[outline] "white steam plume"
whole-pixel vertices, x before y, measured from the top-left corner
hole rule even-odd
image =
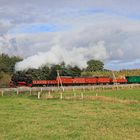
[[[45,52],[40,52],[35,55],[29,57],[25,59],[22,62],[18,62],[15,67],[15,69],[16,71],[29,69],[30,68],[34,68],[36,69],[44,65],[48,65],[49,66],[52,64],[61,64],[59,63],[64,62],[67,64],[65,65],[77,66],[81,68],[87,67],[86,66],[87,60],[92,59],[104,60],[108,58],[108,55],[106,49],[104,45],[104,42],[100,42],[95,46],[90,46],[85,48],[83,47],[73,48],[69,49],[62,47],[61,47],[57,45],[52,47],[49,51]]]

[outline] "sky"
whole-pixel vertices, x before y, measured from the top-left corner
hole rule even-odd
[[[119,70],[123,69],[127,69],[140,68],[140,1],[136,0],[66,0],[0,0],[0,53],[5,53],[11,55],[21,56],[23,59],[23,61],[16,64],[16,70],[22,70],[30,68],[38,68],[44,65],[58,64],[64,61],[67,65],[78,66],[81,68],[83,68],[87,66],[86,62],[91,59],[94,59],[103,61],[106,69]]]

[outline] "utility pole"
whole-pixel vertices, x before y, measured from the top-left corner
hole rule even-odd
[[[113,71],[112,70],[113,80],[114,86],[115,84],[118,90],[118,86],[117,82],[116,77]]]
[[[112,70],[113,79],[113,83],[115,83],[116,83],[116,77],[113,71]],[[115,82],[114,82],[114,81],[115,81]]]
[[[64,89],[61,78],[59,72],[59,70],[57,70],[57,79],[58,89],[59,87],[59,82],[60,84],[60,85],[63,91],[64,91]]]
[[[57,84],[59,90],[59,70],[57,70]]]

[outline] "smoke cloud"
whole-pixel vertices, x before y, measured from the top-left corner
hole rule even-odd
[[[48,65],[49,66],[53,64],[59,64],[63,62],[65,62],[66,65],[77,66],[81,68],[85,68],[87,65],[87,61],[92,58],[94,59],[103,60],[107,58],[107,54],[106,49],[104,46],[103,42],[99,42],[95,47],[90,46],[86,48],[81,47],[75,48],[76,47],[69,49],[64,48],[61,46],[53,46],[49,51],[45,52],[40,52],[35,55],[34,55],[23,60],[23,61],[16,64],[15,68],[17,71],[21,70],[25,70],[30,68],[34,68],[36,69],[44,65]],[[102,53],[99,53],[100,52]]]

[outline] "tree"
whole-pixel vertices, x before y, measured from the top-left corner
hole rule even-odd
[[[22,60],[22,58],[15,56],[10,57],[6,54],[1,54],[0,57],[0,71],[6,73],[10,73],[11,75],[14,71],[14,67],[17,61],[18,62]]]
[[[39,75],[40,79],[44,80],[45,79],[49,79],[50,72],[50,68],[47,66],[43,66],[39,68],[40,72],[40,77]]]
[[[18,62],[24,60],[20,57],[16,56],[12,56],[11,58],[10,56],[10,60],[9,64],[10,62],[9,67],[9,71],[10,73],[14,73],[15,69],[15,64]]]
[[[54,80],[52,79],[56,79],[57,75],[57,70],[61,71],[60,72],[60,76],[62,72],[62,66],[60,65],[52,65],[50,69],[49,78],[49,79]]]
[[[9,56],[5,54],[1,54],[0,57],[0,71],[3,72],[8,72],[9,68]]]
[[[74,77],[79,77],[80,76],[82,71],[79,67],[75,66],[74,67],[70,66],[68,66],[67,69],[67,75]]]
[[[103,70],[103,66],[104,66],[103,62],[102,62],[98,60],[90,60],[87,62],[87,66],[86,71],[102,71]]]

